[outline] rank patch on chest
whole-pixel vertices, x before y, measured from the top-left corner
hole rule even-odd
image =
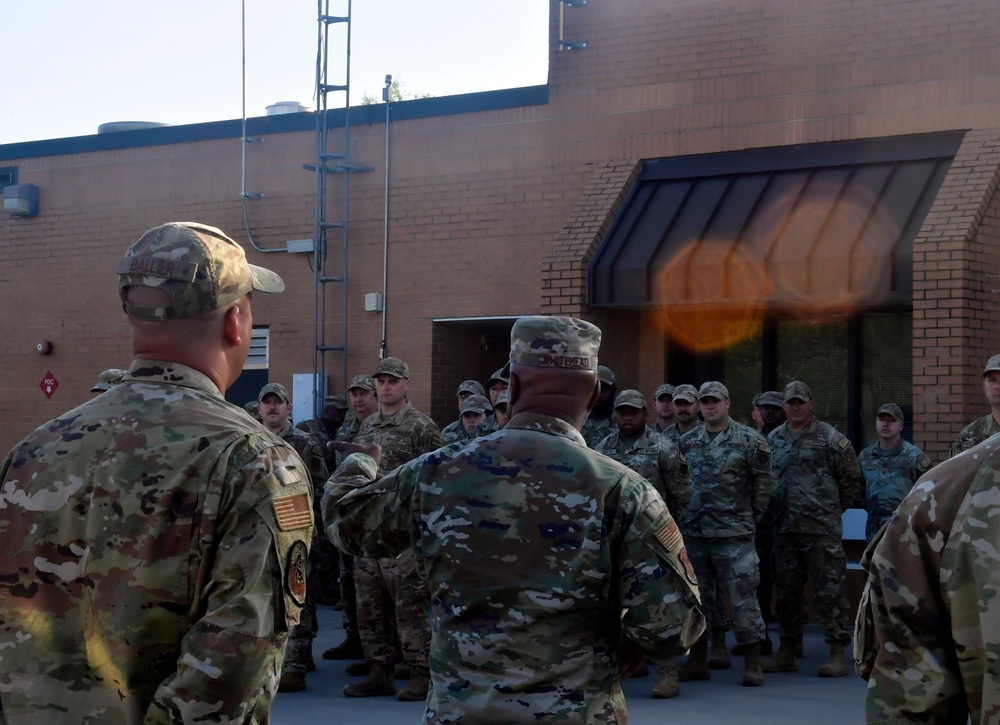
[[[312,524],[310,503],[308,495],[304,493],[275,497],[272,502],[277,522],[281,530],[291,530],[310,526]]]

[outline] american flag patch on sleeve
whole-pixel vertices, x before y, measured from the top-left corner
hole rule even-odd
[[[655,536],[668,550],[672,551],[680,546],[682,538],[681,532],[672,518],[668,518],[655,530]]]
[[[304,493],[275,497],[272,502],[278,524],[281,530],[291,530],[310,526],[312,523],[310,502],[307,494]]]

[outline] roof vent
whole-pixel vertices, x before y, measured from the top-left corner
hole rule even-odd
[[[294,101],[282,101],[273,104],[266,107],[266,115],[270,116],[304,112],[308,112],[313,110],[301,103]]]

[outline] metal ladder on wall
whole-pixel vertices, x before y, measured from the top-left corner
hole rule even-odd
[[[315,172],[314,259],[314,351],[313,355],[314,387],[313,397],[316,418],[321,417],[325,395],[335,390],[343,390],[347,383],[347,312],[348,308],[347,285],[348,274],[350,178],[353,172],[373,171],[372,167],[355,166],[350,160],[350,63],[351,41],[351,0],[339,0],[339,7],[347,11],[341,14],[331,13],[331,0],[318,0],[318,31],[316,73],[316,164],[304,167]],[[328,63],[331,29],[340,30],[345,54],[343,76],[331,83]],[[327,289],[331,285],[340,285],[340,335],[330,340],[327,324],[329,297]],[[327,356],[332,353],[341,355],[340,383],[327,390]],[[342,181],[342,195],[340,209],[332,211],[328,196],[329,180],[339,176]],[[330,265],[330,245],[340,240],[339,264]],[[328,103],[331,96],[343,99],[343,108],[335,107],[332,115]],[[343,112],[343,124],[336,123],[336,117]]]

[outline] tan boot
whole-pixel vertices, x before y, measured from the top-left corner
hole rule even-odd
[[[363,681],[345,686],[344,693],[346,697],[364,697],[392,695],[397,692],[392,681],[393,665],[372,660],[370,674]]]
[[[345,673],[351,676],[367,676],[371,670],[371,660],[362,660],[364,661],[348,664],[345,668]]]
[[[352,637],[350,636],[338,645],[327,649],[322,654],[322,658],[326,660],[359,659],[363,658],[363,652],[360,640],[356,635]]]
[[[848,672],[845,660],[844,651],[844,645],[837,643],[830,643],[828,646],[828,661],[820,667],[818,673],[820,677],[842,677],[847,676]]]
[[[779,648],[777,654],[773,657],[763,661],[762,666],[763,672],[798,672],[800,668],[795,655],[795,650],[796,642],[794,638],[781,638]]]
[[[407,687],[400,691],[397,697],[399,701],[424,701],[427,697],[430,676],[429,672],[429,668],[425,666],[411,665],[410,668],[411,673]]]
[[[709,668],[707,653],[708,647],[707,643],[703,638],[698,640],[691,649],[688,658],[678,669],[678,678],[680,682],[690,681],[707,680],[711,679],[711,672]]]
[[[297,672],[285,672],[280,676],[278,688],[278,692],[286,693],[302,691],[306,689],[306,678],[305,673]]]
[[[651,695],[653,699],[669,699],[678,696],[679,690],[678,669],[675,663],[662,666],[659,680],[653,688]]]
[[[710,669],[721,670],[729,669],[731,664],[728,650],[727,649],[725,632],[713,632],[711,649],[708,663]]]
[[[760,655],[761,645],[758,641],[757,643],[750,643],[745,645],[745,652],[744,669],[741,684],[747,687],[753,687],[762,686],[764,683]]]

